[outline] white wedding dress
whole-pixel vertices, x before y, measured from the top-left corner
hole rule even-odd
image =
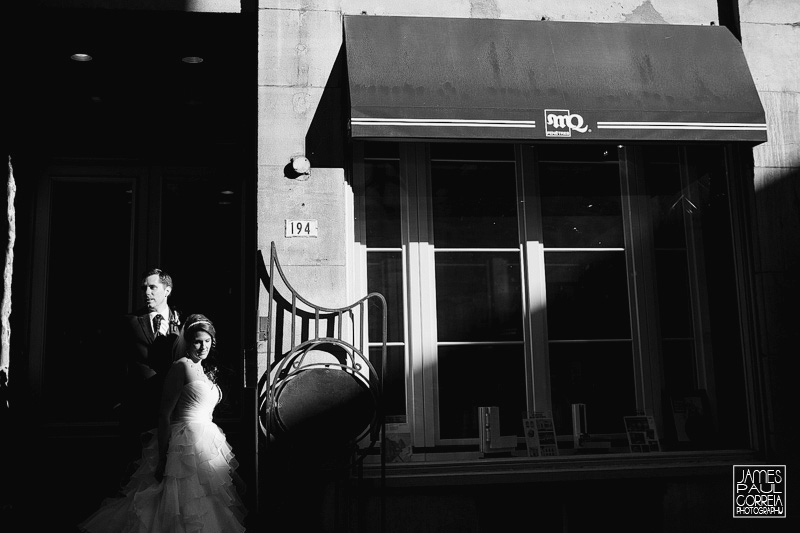
[[[155,431],[143,451],[142,458],[137,469],[122,491],[123,497],[105,499],[98,511],[78,526],[83,531],[89,533],[233,533],[244,531],[243,520],[245,512],[233,481],[238,464],[222,431],[212,420],[212,413],[220,398],[220,388],[205,379],[185,384],[173,413],[166,467],[162,482],[157,482],[154,475],[158,460],[158,446]]]

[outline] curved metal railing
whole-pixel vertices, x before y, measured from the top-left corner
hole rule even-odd
[[[258,407],[260,429],[268,444],[276,435],[271,409],[276,407],[276,400],[287,383],[300,372],[316,368],[340,370],[347,373],[370,393],[376,410],[370,421],[352,441],[356,451],[354,457],[356,462],[362,461],[379,440],[385,443],[385,426],[382,393],[386,364],[387,324],[386,300],[380,293],[370,293],[349,305],[341,307],[327,307],[316,304],[300,295],[288,280],[279,262],[274,241],[271,245],[269,272],[259,252],[259,278],[269,293],[267,352],[268,368],[259,380]],[[365,351],[365,326],[368,321],[368,305],[373,301],[378,301],[381,317],[381,374],[377,373]],[[336,360],[314,361],[308,355],[321,347]],[[288,299],[275,290],[275,270],[289,293]],[[385,446],[381,446],[381,479],[385,478]],[[290,340],[287,352],[282,350],[286,336]],[[287,317],[290,322],[290,332],[284,331]],[[348,332],[344,325],[348,323],[352,326]],[[353,336],[352,340],[345,337],[349,333]],[[368,438],[366,446],[359,445]],[[298,303],[307,308],[299,309]],[[298,337],[298,321],[301,326]]]

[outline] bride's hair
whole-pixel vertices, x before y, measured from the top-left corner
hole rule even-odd
[[[193,339],[193,334],[198,331],[202,331],[210,335],[212,340],[210,353],[202,365],[205,373],[211,381],[216,383],[217,376],[219,369],[215,361],[216,337],[216,331],[213,324],[205,315],[199,314],[191,314],[185,319],[180,338],[182,345],[179,355],[183,356],[187,355],[189,347]]]
[[[199,314],[190,314],[184,322],[183,330],[182,334],[187,342],[190,341],[189,334],[199,330],[208,333],[212,338],[212,349],[215,348],[215,343],[216,331],[212,323],[205,315]]]

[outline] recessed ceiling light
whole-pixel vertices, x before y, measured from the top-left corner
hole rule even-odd
[[[219,192],[223,195],[233,195],[234,193],[234,191],[230,190],[223,190]]]
[[[198,64],[203,62],[203,58],[202,57],[194,56],[187,56],[182,58],[182,61],[186,63],[193,64]]]
[[[82,62],[87,62],[92,60],[93,59],[91,55],[87,54],[80,53],[76,53],[76,54],[71,55],[71,59],[75,61]]]

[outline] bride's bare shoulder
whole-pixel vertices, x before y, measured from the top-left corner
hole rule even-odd
[[[173,362],[169,372],[172,374],[181,376],[185,378],[189,369],[190,361],[185,357],[181,357]]]

